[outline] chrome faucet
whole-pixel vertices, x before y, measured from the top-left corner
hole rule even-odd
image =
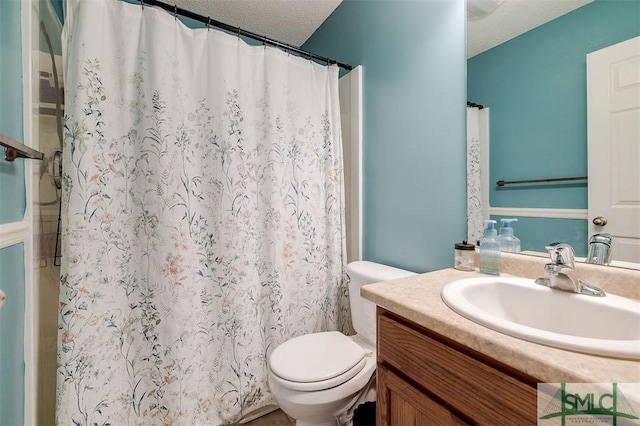
[[[565,268],[571,269],[575,269],[575,251],[571,245],[564,243],[552,243],[546,247],[551,259],[551,263],[546,264],[544,268],[548,275],[548,278],[539,278],[534,281],[538,284],[543,285],[554,289],[593,296],[601,297],[605,296],[605,292],[601,289],[590,285],[579,278],[576,282],[572,277],[560,271]]]
[[[610,234],[606,233],[598,233],[591,236],[589,242],[589,249],[586,263],[589,263],[603,265],[609,265],[611,261],[611,250],[612,238]]]

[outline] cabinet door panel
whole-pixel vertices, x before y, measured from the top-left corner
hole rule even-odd
[[[415,329],[395,320],[394,316],[382,311],[384,315],[378,315],[378,362],[397,371],[426,390],[439,400],[445,402],[464,418],[472,419],[474,423],[507,425],[512,424],[536,424],[536,386],[526,384],[509,375],[427,335],[425,331]]]
[[[428,425],[457,426],[468,424],[446,408],[430,398],[425,394],[410,385],[385,367],[380,365],[377,372],[377,390],[378,400],[377,425],[424,426]]]

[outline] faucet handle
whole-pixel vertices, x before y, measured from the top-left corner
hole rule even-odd
[[[560,242],[556,242],[548,245],[545,247],[549,253],[552,263],[556,265],[561,265],[568,268],[573,269],[575,268],[575,252],[572,246],[568,244]]]

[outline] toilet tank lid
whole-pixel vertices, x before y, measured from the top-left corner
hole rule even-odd
[[[313,333],[297,337],[283,343],[274,350],[269,359],[269,366],[272,372],[283,379],[293,382],[306,383],[328,380],[341,375],[348,371],[361,361],[365,356],[365,350],[351,339],[339,332],[333,331],[329,332]]]
[[[353,279],[354,275],[362,277],[365,283],[372,283],[406,277],[416,275],[416,273],[386,265],[368,261],[355,261],[348,264],[346,268],[347,274]]]

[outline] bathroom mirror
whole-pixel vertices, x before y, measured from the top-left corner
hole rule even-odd
[[[573,10],[493,48],[469,58],[467,65],[467,100],[488,107],[490,118],[490,170],[481,170],[489,175],[491,206],[489,213],[492,218],[517,217],[518,221],[514,226],[516,235],[521,238],[524,251],[544,252],[544,245],[559,240],[571,244],[579,257],[586,257],[590,231],[588,219],[588,188],[586,180],[538,183],[497,187],[497,180],[546,179],[587,176],[588,165],[587,146],[587,107],[586,54],[613,45],[640,35],[637,18],[639,11],[637,2],[618,2],[596,0],[582,2]],[[509,32],[512,24],[502,9],[512,5],[529,3],[516,0],[508,0],[486,19],[492,19],[491,28],[497,33]],[[640,265],[614,262],[614,266],[633,267],[640,269]],[[468,30],[468,37],[474,37],[473,32]],[[635,159],[635,169],[640,167]]]

